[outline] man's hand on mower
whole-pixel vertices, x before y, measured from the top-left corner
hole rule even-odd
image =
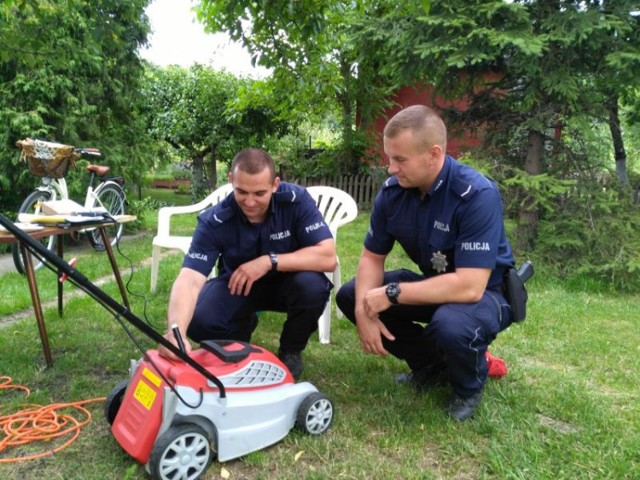
[[[179,357],[172,352],[167,348],[161,344],[158,347],[158,351],[160,355],[168,359],[173,360],[179,360]],[[169,330],[164,336],[164,338],[173,344],[177,348],[179,348],[177,341],[174,334],[172,330]],[[183,334],[182,338],[183,338],[184,349],[186,354],[189,355],[192,349],[190,343]]]

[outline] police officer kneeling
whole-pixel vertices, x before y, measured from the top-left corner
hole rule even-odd
[[[303,369],[301,354],[313,332],[328,300],[332,285],[323,272],[334,271],[336,264],[335,242],[313,199],[303,187],[280,181],[276,174],[273,160],[264,150],[250,148],[241,151],[234,158],[229,175],[234,191],[221,202],[200,214],[189,251],[184,258],[182,268],[172,287],[168,309],[168,326],[177,325],[181,334],[197,342],[209,339],[228,339],[248,341],[257,325],[256,311],[270,311],[287,312],[281,335],[279,356],[297,380]],[[217,277],[206,280],[216,261],[219,273]],[[173,359],[173,353],[159,345],[159,353]],[[176,344],[175,337],[170,327],[164,338]],[[192,347],[186,342],[187,354]]]
[[[387,124],[384,131],[384,149],[389,161],[388,171],[391,176],[385,183],[376,198],[355,279],[344,285],[337,294],[337,305],[357,327],[364,352],[385,356],[389,353],[407,362],[411,372],[396,376],[396,381],[407,383],[420,390],[445,383],[451,385],[453,392],[447,407],[448,416],[461,421],[472,416],[480,403],[488,372],[485,352],[498,333],[508,327],[512,321],[510,309],[501,289],[505,271],[515,265],[512,252],[505,235],[500,194],[495,184],[471,168],[446,155],[447,130],[441,118],[431,108],[415,105],[400,111]],[[406,270],[384,271],[385,261],[396,240],[421,272]]]

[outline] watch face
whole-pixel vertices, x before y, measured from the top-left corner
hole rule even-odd
[[[386,294],[390,301],[394,304],[398,302],[397,298],[400,293],[400,289],[398,283],[391,283],[387,285],[386,290]]]

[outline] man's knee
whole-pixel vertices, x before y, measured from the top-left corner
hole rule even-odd
[[[239,332],[244,332],[247,323],[254,312],[247,298],[243,296],[231,295],[227,285],[227,280],[216,277],[215,279],[208,281],[200,292],[192,318],[186,333],[193,341],[200,341],[212,339],[237,339]]]
[[[336,294],[336,305],[350,321],[354,322],[355,318],[355,281],[351,280],[340,288]]]
[[[220,334],[214,331],[211,324],[207,324],[207,322],[200,319],[194,317],[190,323],[187,329],[187,336],[192,340],[196,342],[201,342],[205,340],[214,339],[220,339]]]
[[[325,304],[329,297],[332,286],[328,279],[323,273],[317,272],[303,271],[305,272],[297,272],[294,276],[292,287],[292,297],[299,303],[310,306],[321,305]]]
[[[434,334],[440,347],[446,350],[455,349],[467,343],[466,338],[471,329],[469,324],[470,318],[465,314],[449,305],[443,305],[437,309],[432,318],[429,327]]]
[[[439,345],[445,351],[451,352],[462,349],[467,349],[471,346],[477,347],[488,344],[495,336],[491,330],[493,327],[477,316],[479,314],[478,307],[474,307],[469,304],[449,304],[439,307],[434,314],[429,326]]]

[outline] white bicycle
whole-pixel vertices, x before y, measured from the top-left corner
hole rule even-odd
[[[69,199],[69,193],[65,177],[69,167],[75,165],[75,160],[81,158],[94,160],[103,158],[103,154],[96,148],[76,148],[71,146],[38,140],[26,139],[16,143],[22,150],[22,158],[26,161],[31,174],[42,177],[41,184],[22,202],[18,213],[38,214],[42,213],[42,204],[49,201]],[[112,216],[125,214],[126,197],[124,188],[125,182],[124,177],[107,176],[111,167],[94,164],[89,164],[85,169],[90,175],[83,206],[87,208],[102,207]],[[84,231],[88,236],[90,243],[96,251],[104,251],[105,247],[98,229],[89,228]],[[107,229],[112,246],[119,242],[123,229],[123,224],[117,223]],[[14,264],[18,272],[25,273],[21,249],[13,244],[12,249]],[[49,236],[39,241],[53,252],[57,240],[57,236]],[[42,261],[33,266],[38,270],[42,265]]]

